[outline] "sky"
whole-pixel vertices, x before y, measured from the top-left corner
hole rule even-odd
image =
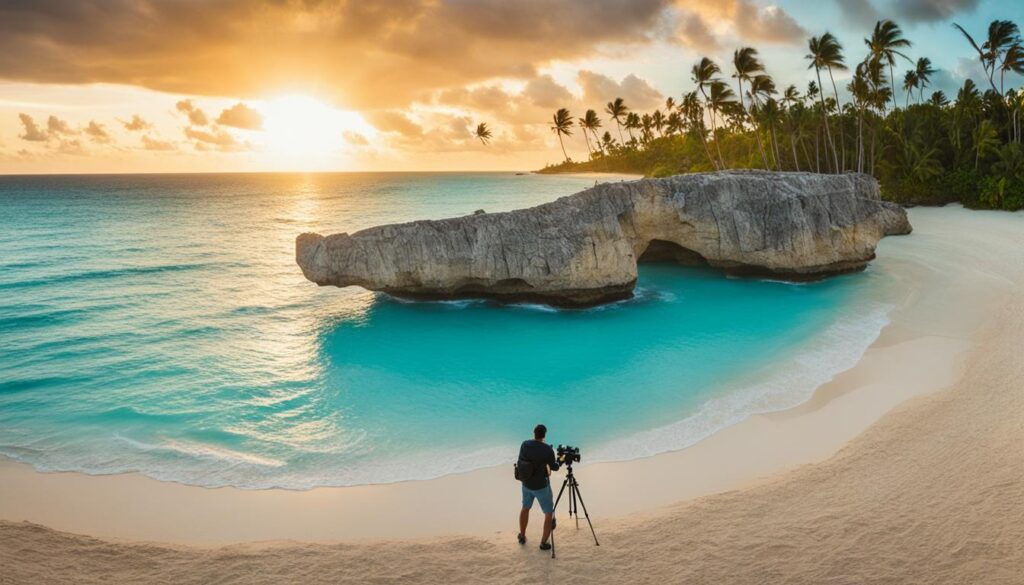
[[[757,48],[778,85],[804,88],[813,77],[805,57],[808,38],[830,31],[842,41],[849,64],[863,59],[865,38],[878,18],[894,19],[913,43],[908,57],[928,56],[939,70],[928,91],[940,89],[952,96],[967,77],[987,86],[973,50],[951,23],[957,22],[979,39],[992,19],[1011,19],[1024,27],[1024,0],[376,0],[0,0],[0,174],[180,172],[533,170],[563,158],[549,122],[555,109],[566,107],[578,118],[590,107],[603,116],[606,130],[615,128],[603,113],[605,103],[622,96],[633,111],[649,112],[693,89],[688,70],[704,54],[719,62],[726,74],[733,49],[744,45]],[[585,160],[588,150],[578,131],[565,142],[571,158]],[[493,139],[484,146],[472,132],[483,121],[492,129]],[[842,87],[848,75],[840,72],[836,81]],[[897,77],[911,64],[899,63]],[[1022,85],[1017,76],[1007,86]]]

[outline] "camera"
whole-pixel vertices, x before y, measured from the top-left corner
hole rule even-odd
[[[580,462],[581,458],[579,448],[566,445],[558,445],[557,450],[558,459],[561,461],[571,465],[572,462]]]

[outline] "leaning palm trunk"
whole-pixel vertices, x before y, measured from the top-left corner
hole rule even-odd
[[[742,78],[737,79],[741,109],[744,118],[749,118],[752,127],[755,134],[758,147],[765,169],[769,171],[769,165],[763,144],[760,135],[758,124],[755,117],[746,109],[743,97]],[[756,103],[752,97],[751,109],[756,113]],[[742,129],[742,119],[740,123]]]
[[[833,142],[828,119],[828,115],[823,96],[823,91],[819,91],[818,94],[822,110],[822,114],[824,122],[828,147],[829,145],[833,153],[833,160],[835,163],[836,157],[836,150]],[[820,73],[820,68],[815,67],[818,83],[818,87],[822,88]],[[827,150],[826,152],[826,165],[827,163]],[[838,165],[836,165],[835,169],[838,169]]]
[[[764,166],[766,170],[770,170],[768,158],[764,147],[759,126],[751,115],[751,120],[757,143]]]
[[[889,63],[892,93],[892,99],[894,110],[898,109],[898,105],[896,99],[896,86],[895,82],[893,66],[892,62]]]
[[[708,159],[711,164],[712,168],[716,170],[720,170],[718,163],[714,158],[708,146],[704,130],[703,128],[698,128],[697,131],[699,133],[702,145]]]
[[[720,165],[719,169],[726,169],[727,167],[724,161],[720,147],[720,139],[717,131],[716,120],[716,115],[717,111],[716,108],[711,108],[712,134],[719,160]]]
[[[791,136],[790,141],[792,153],[794,164],[794,170],[798,172],[800,171],[800,167],[798,157],[796,146],[797,140]]]
[[[871,137],[870,160],[869,173],[874,177],[875,171],[876,143],[877,129],[876,124],[873,124],[871,130]]]
[[[820,139],[821,129],[820,127],[815,130],[815,168],[817,173],[821,173],[820,150]]]
[[[828,68],[829,75],[834,91],[836,98],[837,109],[839,113],[840,131],[840,143],[842,151],[842,162],[839,166],[838,172],[842,173],[845,169],[846,160],[845,137],[844,126],[842,122],[842,107],[831,67],[830,65]]]
[[[857,170],[860,174],[864,172],[863,156],[864,154],[863,129],[864,116],[863,107],[859,107],[858,110],[858,126],[857,149]]]
[[[564,158],[566,162],[569,162],[569,158],[565,150],[564,145],[562,138],[561,133],[558,133],[558,137],[561,149],[562,149]]]
[[[782,170],[780,153],[776,136],[774,125],[770,125],[769,128],[771,144],[773,148],[773,154],[775,161],[776,170],[780,171]]]
[[[806,160],[808,164],[808,168],[810,167],[811,159],[809,152],[808,152],[806,143],[802,140],[798,140],[799,143],[804,154]]]
[[[605,153],[604,148],[598,135],[597,134],[596,129],[591,129],[591,132],[594,138],[594,142],[596,149],[603,154]]]

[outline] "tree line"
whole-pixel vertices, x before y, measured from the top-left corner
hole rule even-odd
[[[550,128],[558,138],[565,162],[545,167],[542,172],[600,171],[640,173],[651,176],[740,168],[829,173],[862,172],[879,178],[885,198],[909,204],[940,204],[958,200],[969,206],[1012,210],[1024,207],[1024,90],[1006,86],[1007,73],[1024,74],[1024,44],[1017,24],[1008,20],[993,20],[980,43],[959,24],[953,24],[977,54],[988,83],[981,88],[968,78],[952,99],[940,90],[927,92],[936,71],[928,57],[911,58],[912,43],[894,21],[882,19],[865,39],[864,57],[851,64],[840,41],[830,33],[808,39],[807,67],[815,76],[803,90],[793,85],[779,90],[755,47],[738,48],[726,68],[704,56],[690,69],[694,89],[648,113],[634,112],[621,97],[607,103],[602,116],[592,108],[576,119],[566,107],[554,112]],[[572,162],[563,142],[578,134],[582,135],[589,154],[588,161]],[[851,70],[845,101],[836,82],[836,73]],[[898,79],[896,69],[906,65],[905,73]]]

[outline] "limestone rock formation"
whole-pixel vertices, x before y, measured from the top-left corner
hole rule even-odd
[[[732,273],[804,280],[863,269],[873,257],[878,240],[887,235],[909,234],[912,228],[902,207],[880,200],[878,183],[870,176],[855,174],[833,175],[755,171],[727,171],[604,184],[536,207],[502,213],[480,213],[456,218],[380,226],[349,234],[301,234],[296,241],[296,259],[306,278],[320,285],[358,286],[403,297],[429,299],[481,297],[512,301],[527,300],[562,306],[589,306],[630,297],[637,279],[637,262],[663,260],[717,267]]]

